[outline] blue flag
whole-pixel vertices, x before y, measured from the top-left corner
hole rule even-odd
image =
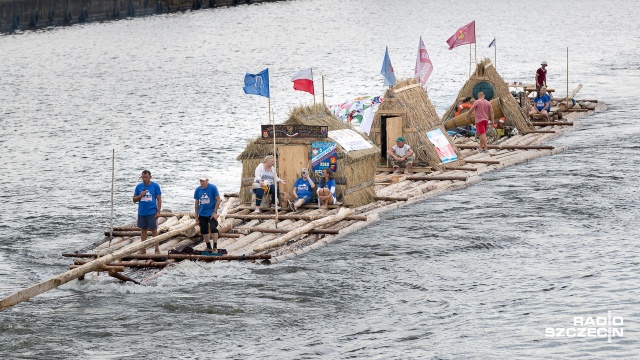
[[[381,73],[384,77],[385,81],[384,82],[384,86],[392,86],[396,84],[396,79],[393,67],[390,60],[388,52],[388,47],[386,47],[384,60],[382,66]]]
[[[244,84],[246,85],[242,88],[246,94],[251,94],[263,96],[268,98],[270,97],[269,86],[269,81],[268,68],[256,74],[245,73]]]
[[[491,42],[488,47],[490,48],[495,45],[495,37]]]

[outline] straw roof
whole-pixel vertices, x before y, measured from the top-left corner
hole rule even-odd
[[[492,64],[489,58],[486,58],[477,64],[475,71],[460,90],[454,102],[447,110],[442,117],[443,122],[454,117],[457,105],[459,105],[465,97],[469,97],[473,98],[473,90],[476,85],[481,82],[488,82],[494,87],[494,98],[498,97],[501,99],[502,111],[505,116],[505,123],[510,126],[517,128],[520,133],[524,134],[535,129],[529,121],[525,112],[519,105],[511,93],[508,86]]]
[[[343,203],[355,206],[360,206],[374,201],[375,171],[380,151],[374,144],[372,148],[345,152],[338,142],[337,146],[338,158],[338,167],[335,176],[338,183],[336,191],[339,198]],[[282,124],[289,125],[304,125],[327,126],[329,131],[353,128],[349,125],[343,122],[332,114],[323,103],[309,106],[302,106],[292,109],[289,118]],[[260,137],[248,143],[244,151],[236,158],[243,163],[242,179],[253,179],[255,169],[265,156],[273,153],[273,140],[269,139],[265,140]],[[276,147],[288,145],[309,145],[313,142],[322,140],[307,138],[276,138]],[[251,194],[246,186],[241,186],[240,197],[244,202],[250,202]],[[333,141],[329,138],[323,141]]]
[[[449,166],[460,166],[464,164],[460,151],[449,136],[426,92],[416,79],[403,79],[386,91],[384,99],[374,117],[370,137],[376,145],[381,146],[382,142],[381,126],[383,116],[387,117],[396,116],[402,117],[403,125],[402,136],[406,138],[406,143],[412,147],[417,157],[416,162],[424,162],[437,169],[441,169],[443,165],[433,144],[427,137],[426,132],[439,128],[447,139],[458,156],[458,160],[445,164]],[[386,144],[390,147],[395,144]]]

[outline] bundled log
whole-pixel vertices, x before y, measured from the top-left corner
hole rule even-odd
[[[444,126],[447,130],[452,129],[463,126],[475,124],[475,111],[469,111],[467,112],[448,120],[444,122]],[[496,97],[490,101],[493,108],[494,115],[494,119],[499,119],[504,116],[502,109],[501,110],[500,98]]]
[[[408,180],[421,181],[427,180],[427,181],[431,180],[446,181],[448,180],[453,181],[459,180],[460,181],[465,181],[469,178],[467,176],[463,176],[443,175],[433,175],[429,176],[411,176],[407,177]]]
[[[283,236],[274,240],[262,244],[257,246],[253,249],[256,252],[262,251],[285,244],[287,242],[298,236],[306,233],[318,227],[324,227],[342,220],[353,213],[353,210],[347,208],[343,208],[335,215],[318,220],[313,221],[308,224],[290,232]]]
[[[288,233],[293,230],[282,229],[268,228],[256,228],[258,227],[250,229],[252,231],[250,232],[272,233],[277,234],[281,234]],[[336,229],[314,229],[310,231],[309,232],[309,233],[314,234],[337,234],[340,232]]]
[[[488,148],[493,149],[507,149],[514,150],[518,149],[525,150],[531,150],[535,149],[540,150],[551,150],[555,148],[553,146],[535,145],[488,145]],[[462,149],[472,149],[479,148],[479,144],[459,144],[458,147]]]
[[[162,268],[168,264],[165,262],[158,262],[150,260],[145,262],[141,261],[125,261],[106,264],[105,266],[118,266],[122,267],[145,268]],[[84,265],[90,261],[76,260],[73,265]]]
[[[473,164],[473,163],[488,164],[499,164],[502,162],[498,160],[491,160],[473,159],[465,159],[465,162]]]
[[[407,201],[408,199],[408,197],[402,197],[384,196],[377,196],[373,198],[378,201]]]
[[[247,215],[239,214],[231,214],[226,217],[229,218],[248,220],[268,220],[275,219],[275,214],[245,214]],[[291,214],[279,215],[278,218],[280,220],[300,220],[311,221],[320,219],[326,216],[322,215],[313,215]],[[346,217],[345,216],[345,220],[353,220],[366,221],[367,217],[363,215],[351,215]]]

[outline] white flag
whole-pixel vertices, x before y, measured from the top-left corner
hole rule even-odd
[[[420,38],[419,49],[418,51],[415,69],[414,72],[414,78],[419,80],[422,85],[425,85],[433,69],[433,66],[428,53],[421,37]]]

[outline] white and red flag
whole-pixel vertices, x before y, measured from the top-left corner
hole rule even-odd
[[[419,80],[422,85],[425,85],[433,69],[433,66],[423,41],[421,37],[420,38],[419,48],[416,61],[416,65],[414,71],[414,78]]]
[[[292,82],[294,83],[294,90],[304,91],[309,93],[315,95],[314,88],[312,68],[308,68],[300,71],[295,74],[292,78]]]
[[[467,44],[471,44],[476,42],[475,29],[475,21],[472,22],[460,28],[446,41],[449,46],[449,50],[450,50],[458,46]]]

